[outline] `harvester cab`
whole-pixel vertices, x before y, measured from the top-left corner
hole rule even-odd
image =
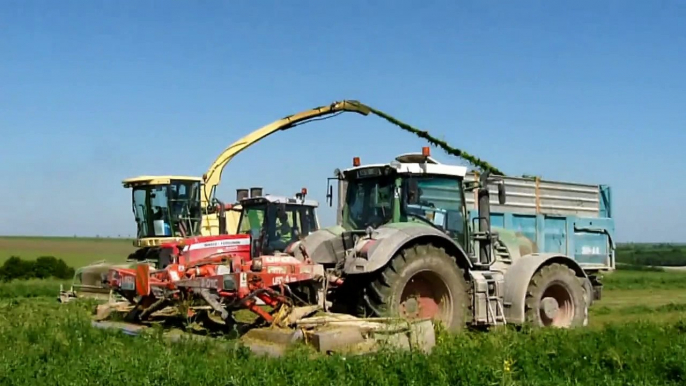
[[[306,198],[307,188],[303,189],[292,197],[264,194],[261,188],[252,188],[250,189],[237,189],[237,196],[236,201],[240,203],[241,213],[238,225],[237,234],[250,234],[252,241],[252,256],[256,257],[262,254],[286,253],[302,238],[319,229],[319,221],[316,211],[319,202]]]
[[[123,181],[124,188],[132,188],[132,208],[137,228],[137,235],[134,245],[141,248],[156,246],[169,242],[178,241],[185,238],[200,235],[200,227],[202,214],[200,200],[201,179],[195,177],[165,176],[159,177],[143,176],[127,179]]]
[[[201,197],[202,179],[197,177],[177,176],[143,176],[123,180],[123,187],[132,189],[132,209],[137,227],[137,233],[133,245],[139,248],[129,255],[124,264],[114,264],[104,261],[77,268],[70,291],[60,290],[59,300],[63,302],[82,296],[98,298],[108,297],[111,301],[113,295],[109,288],[103,281],[110,268],[127,268],[139,263],[145,263],[154,269],[163,267],[171,262],[174,254],[178,254],[178,247],[183,245],[184,240],[202,237],[201,222],[204,214],[214,213],[219,222],[219,230],[220,236],[235,232],[236,221],[240,208],[227,205],[216,199],[212,199],[212,205],[204,209],[201,205]]]

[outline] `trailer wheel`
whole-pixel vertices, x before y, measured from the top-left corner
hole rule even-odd
[[[588,306],[583,285],[573,270],[563,264],[555,263],[543,267],[533,276],[527,289],[526,308],[526,320],[535,326],[542,327],[570,328],[585,325]]]
[[[455,332],[460,330],[467,324],[467,311],[469,304],[469,288],[465,279],[463,270],[458,267],[454,259],[446,253],[444,249],[431,245],[418,245],[400,251],[379,273],[373,281],[366,283],[362,304],[366,310],[377,316],[400,316],[409,320],[430,318],[441,323],[450,331]]]

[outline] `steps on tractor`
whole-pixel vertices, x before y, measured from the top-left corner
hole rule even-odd
[[[500,325],[506,324],[503,301],[504,297],[504,278],[502,273],[493,271],[470,271],[473,282],[473,289],[474,293],[472,306],[473,310],[473,320],[472,324],[485,326]]]

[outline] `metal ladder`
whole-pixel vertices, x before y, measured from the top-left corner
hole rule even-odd
[[[507,323],[504,315],[504,311],[503,300],[501,297],[492,295],[491,293],[488,293],[487,298],[487,307],[488,313],[487,318],[489,322],[493,325],[504,325]],[[493,278],[485,278],[488,286],[493,288],[495,293],[496,286],[497,284]],[[493,309],[492,302],[496,303],[495,310]]]

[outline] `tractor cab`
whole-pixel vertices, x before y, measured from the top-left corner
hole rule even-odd
[[[195,177],[169,176],[141,176],[123,181],[124,188],[132,188],[132,208],[137,227],[137,233],[134,245],[138,247],[149,247],[158,246],[164,243],[178,241],[184,238],[200,235],[202,215],[200,194],[202,179]]]
[[[304,188],[293,197],[286,197],[267,194],[263,196],[261,188],[252,188],[248,197],[248,189],[237,189],[237,200],[240,204],[241,210],[237,233],[242,234],[250,234],[253,241],[253,256],[286,251],[288,247],[302,238],[319,229],[319,222],[316,212],[318,201],[306,199],[307,190]]]
[[[472,191],[478,185],[464,180],[468,170],[465,166],[441,164],[430,156],[429,147],[424,147],[421,153],[411,153],[398,156],[391,163],[361,165],[358,157],[353,158],[353,167],[342,171],[338,169],[334,172],[335,176],[328,180],[337,179],[339,184],[338,199],[338,224],[348,232],[365,232],[369,229],[375,229],[383,225],[403,223],[421,224],[435,228],[448,235],[458,243],[470,250],[471,240],[469,228],[470,223],[466,203],[466,193]],[[333,197],[333,186],[329,185],[327,198],[331,206]],[[499,188],[499,195],[504,199],[504,191]]]

